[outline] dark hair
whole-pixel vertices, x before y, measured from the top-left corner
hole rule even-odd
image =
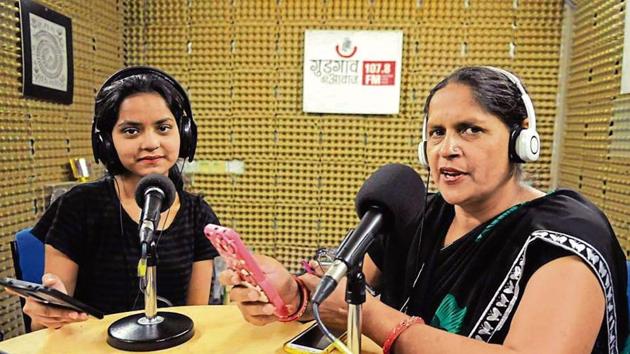
[[[511,132],[515,127],[520,127],[527,116],[527,111],[519,89],[505,74],[487,67],[477,66],[459,68],[448,76],[431,89],[426,99],[423,112],[427,120],[428,118],[429,105],[436,92],[443,88],[450,83],[457,83],[465,85],[471,89],[474,100],[478,104],[487,112],[497,116],[507,127]],[[519,163],[511,163],[513,172],[519,177],[523,173]]]
[[[184,113],[183,97],[179,93],[172,84],[155,74],[148,73],[129,76],[113,82],[99,91],[95,99],[95,121],[102,134],[107,134],[111,140],[113,129],[118,119],[120,107],[124,99],[134,94],[141,93],[158,93],[164,100],[175,118],[178,128],[181,124],[181,118]],[[125,174],[129,172],[122,164],[116,154],[115,161],[105,161],[108,172],[112,175],[116,175]],[[175,164],[174,166],[169,169],[169,176],[173,181],[178,190],[183,189],[183,183],[180,172]]]
[[[432,88],[427,97],[424,108],[424,115],[428,114],[429,105],[435,93],[450,83],[459,83],[468,86],[472,91],[475,101],[486,111],[493,114],[502,120],[509,129],[516,125],[520,126],[522,122],[527,116],[526,108],[521,97],[521,93],[516,85],[505,75],[492,69],[485,67],[464,67],[455,71]]]

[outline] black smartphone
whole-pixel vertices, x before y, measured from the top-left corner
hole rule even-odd
[[[97,309],[74,298],[55,289],[43,286],[43,285],[15,279],[11,278],[0,278],[0,285],[9,288],[25,297],[29,297],[35,300],[50,306],[73,310],[80,312],[84,312],[96,318],[101,319],[104,317],[104,313]]]
[[[317,323],[315,323],[295,337],[285,343],[284,350],[289,353],[299,354],[308,353],[315,353],[319,354],[331,352],[334,348],[333,344],[330,340],[321,330]],[[336,337],[341,338],[345,337],[345,332],[331,329],[331,331]]]

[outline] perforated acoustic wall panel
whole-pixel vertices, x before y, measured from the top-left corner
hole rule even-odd
[[[17,231],[33,224],[43,208],[41,196],[44,185],[71,180],[68,159],[72,157],[85,157],[91,159],[90,127],[93,113],[94,93],[106,76],[123,66],[122,45],[122,3],[115,1],[73,0],[67,1],[38,1],[43,4],[71,18],[73,27],[74,89],[73,105],[63,105],[23,98],[21,94],[21,52],[18,2],[14,1],[0,0],[0,167],[3,183],[0,187],[0,276],[15,276],[9,243]],[[3,292],[0,295],[0,328],[6,339],[24,332],[19,299]],[[103,169],[95,168],[95,174],[101,173]]]
[[[577,189],[598,205],[608,217],[627,255],[630,248],[630,226],[628,222],[630,198],[630,160],[629,145],[630,95],[620,95],[622,53],[624,24],[624,2],[602,1],[576,1],[577,5],[567,101],[567,113],[559,184]]]
[[[429,89],[450,72],[461,65],[480,64],[503,66],[522,76],[540,110],[538,118],[544,151],[541,161],[527,166],[535,186],[548,189],[551,139],[555,108],[562,11],[562,1],[356,1],[155,1],[125,0],[125,38],[126,64],[155,64],[173,73],[188,87],[199,126],[200,137],[197,158],[204,160],[244,160],[246,167],[245,175],[196,175],[193,188],[203,192],[224,223],[237,229],[248,243],[281,259],[288,267],[295,269],[300,259],[310,256],[316,247],[336,245],[357,220],[353,210],[354,196],[367,176],[383,164],[391,162],[410,164],[420,171],[415,152],[419,141],[423,103]],[[306,114],[302,112],[302,68],[304,31],[308,29],[403,30],[404,39],[400,114],[390,116],[373,116]]]

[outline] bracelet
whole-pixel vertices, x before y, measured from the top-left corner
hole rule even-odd
[[[383,354],[389,354],[391,350],[392,346],[401,333],[411,326],[415,324],[423,324],[425,323],[423,319],[414,315],[403,320],[395,327],[392,330],[387,337],[383,345]]]
[[[289,322],[294,321],[302,317],[306,311],[308,304],[310,296],[310,292],[306,285],[304,284],[303,280],[296,276],[292,277],[296,282],[298,287],[298,291],[300,295],[300,304],[297,310],[294,314],[284,317],[279,317],[279,322]]]

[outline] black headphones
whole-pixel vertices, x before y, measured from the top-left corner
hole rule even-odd
[[[181,97],[181,101],[183,108],[181,106],[182,116],[175,118],[178,126],[180,137],[180,144],[179,157],[192,161],[195,153],[197,141],[197,127],[194,121],[190,102],[185,90],[173,77],[158,69],[146,66],[134,66],[122,69],[115,73],[105,81],[96,95],[97,98],[101,95],[103,90],[110,86],[115,82],[137,75],[153,75],[163,80],[173,87]],[[95,111],[92,124],[92,131],[91,135],[93,155],[96,162],[102,161],[110,172],[121,171],[125,170],[120,161],[112,140],[111,133],[102,131],[102,117],[97,114],[97,102],[95,102]]]

